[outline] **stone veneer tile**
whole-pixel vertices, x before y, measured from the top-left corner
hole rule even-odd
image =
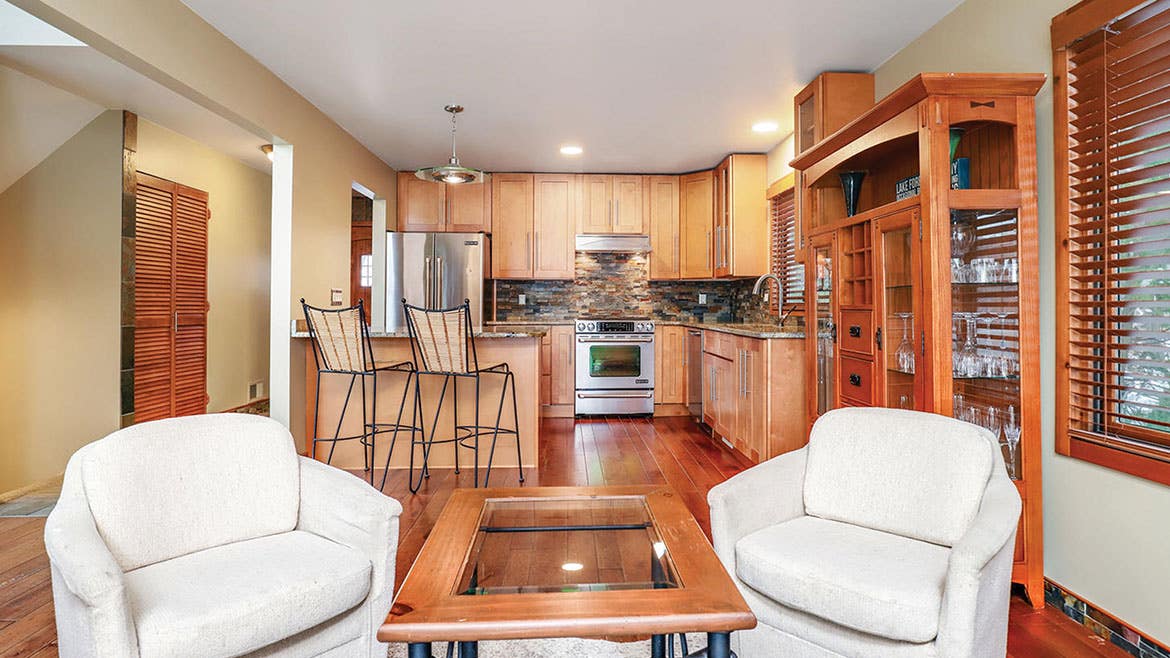
[[[1061,610],[1066,616],[1083,625],[1093,633],[1137,658],[1170,658],[1170,653],[1159,646],[1130,627],[1079,599],[1074,595],[1061,589],[1053,583],[1045,581],[1045,602]]]

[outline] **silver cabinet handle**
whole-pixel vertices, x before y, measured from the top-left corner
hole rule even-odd
[[[607,216],[611,230],[614,223],[614,203],[613,199],[607,199]]]
[[[430,257],[424,257],[424,298],[423,305],[428,308],[433,308],[432,266]]]
[[[442,296],[444,291],[444,271],[442,259],[441,257],[436,257],[436,277],[435,304],[435,308],[442,308],[443,306]]]
[[[533,242],[534,244],[534,270],[539,269],[540,267],[540,260],[539,256],[540,244],[539,232],[535,233]]]
[[[706,260],[708,268],[713,268],[712,259],[711,231],[706,231],[705,234],[706,238],[705,242],[706,256]]]
[[[620,199],[614,199],[614,209],[613,228],[616,232],[619,224],[620,218]]]
[[[640,392],[636,393],[577,393],[578,399],[645,399],[653,396],[653,392]]]
[[[530,232],[526,232],[525,237],[525,242],[526,264],[530,269],[533,265],[532,239],[531,241],[532,234]]]

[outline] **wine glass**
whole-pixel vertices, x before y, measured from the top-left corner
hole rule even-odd
[[[913,374],[915,371],[915,358],[913,345],[909,338],[910,333],[912,333],[912,321],[913,315],[909,313],[900,313],[896,315],[902,319],[903,330],[901,340],[896,350],[896,356],[898,369],[906,373]]]
[[[966,340],[960,351],[956,370],[958,375],[962,377],[979,377],[982,370],[976,342],[977,324],[977,313],[963,313],[966,323]]]
[[[1007,417],[1004,421],[1003,428],[1005,443],[1008,449],[1007,469],[1010,477],[1014,480],[1021,479],[1017,469],[1017,457],[1021,431],[1021,428],[1013,405],[1009,405],[1008,410]]]
[[[952,215],[951,236],[951,254],[953,258],[961,258],[969,252],[975,241],[975,234],[974,227],[969,223],[965,221],[956,221]]]

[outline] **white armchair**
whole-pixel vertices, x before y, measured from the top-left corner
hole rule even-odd
[[[733,634],[733,647],[741,658],[925,656],[952,658],[1005,656],[1014,540],[1022,502],[1006,473],[1000,450],[990,431],[939,415],[900,410],[861,408],[835,410],[820,417],[813,428],[808,446],[760,464],[713,488],[708,494],[714,548],[760,622],[755,629]]]
[[[387,648],[374,637],[391,604],[401,506],[350,474],[297,455],[289,431],[271,419],[240,414],[220,414],[162,420],[129,427],[80,449],[68,462],[60,500],[46,522],[45,541],[50,561],[60,655],[128,658],[158,656],[341,656],[385,657]]]

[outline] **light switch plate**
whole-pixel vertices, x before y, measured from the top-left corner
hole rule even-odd
[[[331,288],[330,292],[331,294],[330,302],[332,306],[341,306],[343,303],[343,290],[336,288]]]
[[[522,306],[526,305],[526,294],[522,293],[518,295],[518,304]]]
[[[705,293],[699,293],[698,296],[698,303],[703,305],[707,304],[707,294]]]

